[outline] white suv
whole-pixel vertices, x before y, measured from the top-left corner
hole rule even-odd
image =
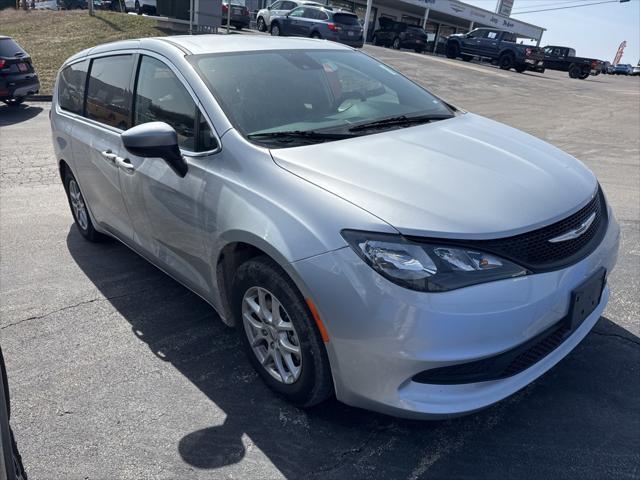
[[[278,0],[267,7],[258,11],[257,18],[257,27],[259,31],[264,32],[269,30],[272,18],[276,16],[282,16],[301,5],[307,5],[322,6],[326,8],[324,4],[312,1],[290,0]]]

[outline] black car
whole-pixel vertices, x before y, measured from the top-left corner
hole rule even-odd
[[[427,33],[421,27],[400,22],[384,17],[379,18],[380,28],[375,31],[373,37],[373,45],[390,47],[397,49],[405,48],[412,49],[419,53],[423,52],[427,43],[428,37]]]
[[[234,27],[238,30],[249,27],[250,23],[250,13],[248,8],[242,4],[234,3],[230,3],[226,0],[222,4],[222,25],[227,25],[227,18],[230,16],[230,25]],[[229,8],[232,9],[229,16]]]
[[[577,57],[576,52],[573,48],[561,46],[544,46],[544,64],[547,69],[563,71],[568,72],[570,78],[585,79],[591,75],[596,75],[600,73],[602,62],[596,59],[591,58]]]
[[[356,14],[344,11],[334,11],[326,8],[305,5],[298,7],[282,16],[272,17],[270,31],[272,36],[298,36],[329,40],[358,48],[362,47],[364,43],[363,29]]]
[[[22,103],[26,96],[38,93],[40,86],[38,78],[36,74],[30,57],[22,47],[10,37],[4,36],[0,36],[0,101],[10,105],[18,105]]]
[[[4,360],[2,353],[2,349],[0,347],[0,478],[8,480],[26,480],[26,475],[22,461],[10,425],[10,400],[8,382]]]

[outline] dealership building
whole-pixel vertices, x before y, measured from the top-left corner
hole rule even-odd
[[[527,23],[455,0],[327,0],[327,3],[335,7],[353,11],[363,20],[366,19],[367,3],[371,4],[370,9],[368,31],[368,39],[372,39],[373,31],[379,27],[378,19],[385,17],[402,22],[423,27],[429,35],[429,42],[427,46],[427,51],[443,53],[446,39],[450,35],[456,33],[466,33],[474,28],[485,27],[499,28],[516,34],[520,37],[531,39],[539,44],[545,29],[541,27]]]

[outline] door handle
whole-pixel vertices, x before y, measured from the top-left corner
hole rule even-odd
[[[135,168],[129,159],[124,158],[117,156],[116,157],[115,162],[117,166],[123,170],[127,173],[133,173],[135,170]]]
[[[112,150],[109,150],[101,152],[102,157],[108,162],[115,165],[117,157],[117,155],[112,152],[110,151]]]

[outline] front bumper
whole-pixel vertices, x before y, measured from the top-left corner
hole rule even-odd
[[[588,333],[602,314],[609,297],[608,287],[603,291],[600,303],[579,327],[554,350],[532,366],[508,378],[474,383],[438,385],[414,382],[413,376],[428,369],[469,362],[497,355],[521,345],[552,326],[567,315],[572,290],[599,268],[611,271],[617,259],[619,240],[619,228],[611,211],[608,230],[599,247],[582,261],[561,270],[483,284],[443,293],[423,293],[407,290],[388,281],[368,266],[348,247],[291,264],[298,278],[315,303],[329,335],[327,346],[338,399],[348,404],[402,417],[415,418],[438,418],[462,415],[488,406],[516,392],[543,374],[568,354]]]

